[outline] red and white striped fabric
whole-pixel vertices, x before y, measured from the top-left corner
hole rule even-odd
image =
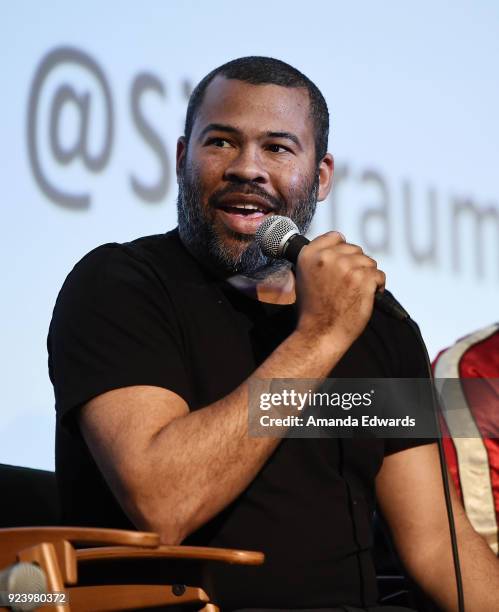
[[[437,389],[441,394],[447,378],[461,378],[461,385],[446,385],[447,392],[442,394],[441,405],[444,427],[450,437],[444,436],[444,444],[448,466],[469,518],[477,532],[481,534],[495,553],[499,552],[498,524],[499,520],[499,322],[462,338],[453,346],[439,353],[433,365]],[[466,379],[474,378],[488,379],[483,385],[466,384]],[[464,430],[472,437],[459,437]]]

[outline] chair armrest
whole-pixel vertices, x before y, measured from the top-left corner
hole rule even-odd
[[[209,603],[209,598],[203,590],[195,587],[184,587],[178,586],[178,592],[172,586],[162,585],[124,585],[73,587],[68,590],[68,597],[72,612],[108,612],[118,610],[136,610],[143,607],[164,606],[193,603]]]
[[[156,548],[124,547],[112,547],[86,548],[76,550],[76,557],[78,562],[84,562],[117,559],[150,559],[154,558],[171,559],[184,559],[222,562],[231,564],[252,565],[262,565],[266,556],[261,552],[218,548],[187,546],[160,546]]]
[[[64,540],[77,544],[83,544],[91,546],[104,545],[154,547],[159,545],[159,536],[155,533],[126,530],[74,527],[21,527],[17,528],[6,528],[0,529],[0,568],[15,562],[16,551],[33,546],[43,542],[55,544]]]
[[[19,527],[15,528],[0,528],[0,546],[29,546],[41,542],[53,542],[61,540],[66,540],[76,544],[103,545],[117,545],[151,547],[159,546],[159,537],[156,533],[127,530],[79,527]]]

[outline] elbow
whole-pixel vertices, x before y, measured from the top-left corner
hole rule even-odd
[[[127,513],[137,529],[144,531],[152,532],[156,533],[159,537],[161,545],[167,545],[171,546],[180,545],[188,534],[181,522],[177,518],[173,518],[162,516],[155,516],[155,513],[142,509],[143,510]]]
[[[189,522],[185,517],[179,504],[174,500],[166,496],[149,496],[135,495],[126,506],[126,510],[128,515],[137,529],[153,532],[159,535],[160,540],[160,544],[172,546],[180,545],[185,538],[194,530],[190,528]]]
[[[118,498],[122,507],[137,529],[152,531],[159,535],[161,545],[180,545],[185,538],[202,524],[203,520],[200,516],[203,512],[201,500],[186,491],[186,487],[179,484],[179,479],[174,480],[165,478],[159,483],[156,478],[151,479],[145,476],[144,470],[136,470],[133,464],[126,470],[127,478],[122,480],[121,494]],[[152,470],[146,472],[152,474]]]
[[[159,535],[161,544],[168,545],[179,545],[191,534],[202,525],[204,521],[200,520],[196,513],[192,511],[192,508],[183,508],[177,504],[173,504],[169,507],[165,504],[164,512],[163,516],[157,518],[151,526]]]
[[[155,533],[159,536],[160,544],[169,546],[180,545],[188,534],[186,529],[184,523],[171,506],[163,499],[161,503],[153,505],[142,503],[135,503],[127,507],[127,514],[137,529]]]
[[[167,525],[163,524],[161,525],[153,526],[152,525],[150,529],[159,535],[160,543],[162,545],[173,546],[177,546],[181,544],[185,538],[184,532],[175,525]]]
[[[161,503],[162,510],[159,514],[152,510],[142,513],[142,519],[141,523],[150,530],[158,534],[162,545],[168,545],[173,546],[180,545],[189,535],[202,526],[204,521],[199,518],[196,513],[184,513],[177,504],[169,504],[164,501]]]

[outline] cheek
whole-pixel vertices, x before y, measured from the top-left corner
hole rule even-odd
[[[281,188],[280,191],[287,199],[295,197],[297,194],[301,195],[310,188],[310,177],[298,170],[293,170],[295,171],[283,172],[279,175],[279,184]]]
[[[295,191],[303,184],[304,180],[304,178],[302,174],[298,172],[297,172],[290,174],[286,183],[287,186],[290,191]]]
[[[203,199],[208,198],[211,194],[219,185],[224,171],[219,159],[216,159],[212,156],[203,156],[203,158],[195,158],[190,160],[190,171],[201,189],[203,194]]]

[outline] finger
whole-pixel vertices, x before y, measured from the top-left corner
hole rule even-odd
[[[377,291],[382,292],[385,290],[386,281],[386,277],[385,273],[381,270],[377,270],[376,273]]]
[[[365,288],[368,288],[373,294],[379,291],[383,292],[385,285],[385,273],[372,267],[360,266],[359,267],[355,267],[350,270],[350,275],[354,283]]]
[[[346,243],[340,243],[334,247],[335,249],[335,253],[340,254],[363,254],[363,249],[358,245],[345,242]]]
[[[340,268],[344,270],[360,268],[377,268],[377,262],[372,258],[364,254],[354,252],[356,253],[348,253],[336,254],[336,258],[337,264]]]
[[[315,245],[319,248],[325,248],[337,245],[346,242],[345,236],[341,232],[335,231],[330,231],[319,236],[312,240],[310,244]]]

